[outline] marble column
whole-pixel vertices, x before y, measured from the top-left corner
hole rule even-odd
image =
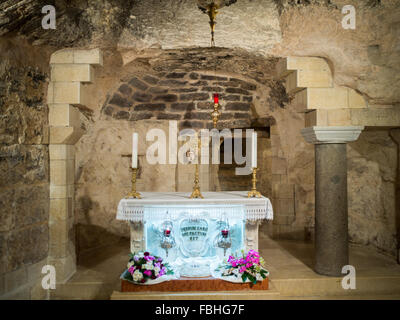
[[[315,145],[315,263],[314,270],[320,274],[330,276],[340,276],[343,266],[347,265],[349,257],[348,250],[348,215],[347,192],[347,168],[346,143],[357,140],[364,127],[310,127],[302,130],[302,134],[306,141]]]

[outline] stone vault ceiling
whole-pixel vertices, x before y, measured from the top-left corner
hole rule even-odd
[[[328,59],[334,71],[335,85],[351,87],[366,96],[370,104],[379,105],[400,105],[399,39],[400,29],[399,15],[400,9],[398,0],[221,0],[226,4],[219,11],[215,34],[216,46],[230,50],[239,48],[253,55],[267,57],[302,56],[314,56]],[[207,15],[198,9],[200,3],[206,3],[210,0],[60,0],[8,0],[0,2],[0,40],[9,39],[14,42],[21,38],[37,47],[46,47],[51,51],[67,47],[84,48],[99,47],[105,50],[118,51],[126,60],[133,60],[146,55],[156,55],[163,49],[177,50],[175,49],[210,48],[210,33]],[[53,4],[57,11],[57,30],[44,30],[41,26],[41,7],[47,4]],[[341,28],[340,22],[343,17],[340,8],[350,3],[357,7],[357,27],[355,31]],[[2,41],[3,48],[8,46]]]
[[[209,35],[208,16],[197,9],[211,0],[107,0],[103,1],[93,0],[80,1],[76,0],[7,0],[0,3],[0,36],[6,36],[19,35],[24,36],[35,45],[48,45],[57,47],[94,45],[128,47],[157,47],[165,49],[209,45]],[[264,53],[281,39],[281,33],[279,22],[279,15],[285,8],[315,5],[322,6],[335,6],[332,2],[341,2],[330,0],[217,0],[225,4],[217,18],[216,42],[218,46],[227,47],[240,47],[254,51]],[[57,12],[57,30],[42,30],[41,25],[42,14],[40,9],[47,4],[55,5]],[[371,5],[379,4],[380,0],[364,0],[360,2]]]

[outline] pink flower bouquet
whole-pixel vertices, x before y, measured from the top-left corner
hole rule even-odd
[[[261,281],[267,277],[268,271],[263,268],[264,261],[262,257],[260,257],[259,253],[251,249],[246,255],[242,250],[242,257],[229,256],[229,257],[225,264],[216,269],[219,271],[222,271],[222,276],[232,276],[241,277],[242,281],[245,282],[248,280],[255,284],[257,281]]]

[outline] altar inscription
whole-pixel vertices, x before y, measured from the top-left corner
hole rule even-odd
[[[197,241],[199,238],[199,236],[204,237],[206,237],[208,232],[208,227],[192,226],[190,227],[185,227],[181,228],[181,231],[182,237],[187,238],[188,238],[189,241]]]
[[[193,257],[200,256],[206,252],[208,248],[207,244],[208,240],[208,235],[209,227],[207,221],[204,219],[196,219],[191,218],[187,219],[183,219],[180,224],[180,230],[182,241],[182,248],[187,255]]]

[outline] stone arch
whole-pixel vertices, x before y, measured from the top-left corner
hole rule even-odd
[[[213,109],[212,94],[217,92],[223,102],[219,124],[221,128],[225,127],[236,128],[250,126],[252,103],[258,85],[253,81],[247,81],[230,76],[224,76],[220,72],[216,75],[210,75],[206,72],[198,71],[173,71],[168,73],[148,74],[143,76],[133,75],[121,81],[110,94],[102,109],[102,113],[107,117],[119,120],[137,121],[144,120],[175,120],[179,122],[179,127],[184,128],[188,127],[197,129],[206,128],[211,129],[212,125],[210,113]]]
[[[196,130],[203,129],[212,129],[211,113],[213,109],[213,93],[218,93],[222,102],[221,115],[218,128],[246,128],[251,126],[251,118],[254,117],[253,102],[256,98],[257,83],[253,80],[234,75],[229,75],[219,72],[212,74],[208,71],[196,70],[172,70],[168,72],[154,72],[143,75],[133,73],[125,77],[115,85],[108,95],[101,112],[104,119],[111,119],[134,122],[145,120],[163,121],[174,120],[178,122],[178,129],[191,128]],[[176,171],[176,191],[189,191],[192,187],[192,178],[190,178],[194,171],[191,165],[182,165],[177,162]],[[211,191],[218,188],[216,180],[217,171],[201,166],[200,171],[202,189]]]

